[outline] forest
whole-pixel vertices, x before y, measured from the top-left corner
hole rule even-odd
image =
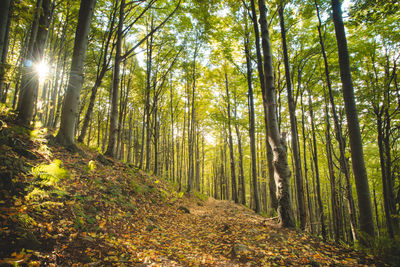
[[[272,221],[281,229],[295,229],[326,241],[388,257],[391,265],[400,264],[400,136],[400,94],[398,65],[400,58],[400,3],[396,0],[240,0],[84,0],[1,0],[0,5],[0,114],[10,113],[7,120],[2,114],[0,133],[10,125],[31,131],[46,131],[46,145],[64,149],[58,158],[79,155],[84,159],[96,152],[100,162],[117,166],[123,164],[152,177],[158,177],[186,196],[200,195],[239,204]],[[2,191],[8,189],[7,163],[0,158],[2,177]],[[0,155],[15,150],[15,144],[7,144],[0,135]],[[11,204],[5,200],[0,205]]]

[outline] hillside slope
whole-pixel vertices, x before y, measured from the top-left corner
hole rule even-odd
[[[81,152],[72,154],[64,148],[48,144],[45,138],[46,130],[40,128],[30,131],[13,125],[11,120],[0,118],[0,169],[1,173],[0,202],[0,265],[5,266],[75,266],[216,266],[323,265],[385,265],[372,257],[330,244],[295,230],[279,229],[274,222],[256,214],[247,208],[228,201],[219,201],[211,198],[207,200],[198,195],[189,197],[177,192],[172,184],[123,163],[106,159],[93,150],[83,147]]]

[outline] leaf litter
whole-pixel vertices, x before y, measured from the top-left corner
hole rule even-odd
[[[1,190],[0,201],[0,264],[19,266],[289,266],[329,266],[386,266],[383,261],[339,245],[324,242],[320,239],[293,229],[281,229],[275,222],[264,217],[243,206],[211,198],[205,201],[193,195],[188,196],[176,191],[177,187],[171,183],[142,171],[131,165],[108,159],[113,164],[107,167],[97,160],[98,152],[80,145],[81,152],[73,154],[61,147],[46,144],[44,137],[31,140],[28,135],[17,134],[9,123],[8,139],[21,140],[25,146],[36,158],[20,155],[8,141],[0,145],[2,150],[8,153],[0,153],[0,167],[3,173],[9,173],[13,181],[9,190]],[[48,166],[56,161],[64,177],[51,182],[29,170],[42,164]],[[20,161],[23,166],[6,163]]]

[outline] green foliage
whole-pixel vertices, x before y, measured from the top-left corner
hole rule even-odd
[[[13,131],[15,135],[19,135],[26,136],[30,135],[30,130],[25,127],[19,126],[15,126],[12,128],[12,132]]]
[[[89,161],[87,166],[85,166],[86,171],[89,173],[93,173],[96,169],[96,165],[95,161],[91,160]]]
[[[41,200],[48,198],[49,196],[48,192],[37,187],[32,188],[30,191],[25,197],[26,200],[29,201],[34,202],[38,202]]]
[[[31,169],[31,173],[35,179],[32,183],[28,188],[28,193],[25,197],[26,200],[36,204],[34,205],[45,206],[50,206],[56,202],[44,204],[40,202],[46,199],[50,199],[50,197],[56,197],[60,199],[64,198],[68,193],[62,188],[60,188],[58,184],[60,180],[69,177],[69,172],[61,167],[62,163],[60,160],[56,159],[52,163],[48,164],[41,164]]]
[[[8,108],[5,104],[1,103],[0,104],[0,117],[9,117],[13,115],[14,115],[13,109],[9,107]]]
[[[196,197],[200,200],[202,201],[206,201],[208,200],[208,196],[199,192],[195,191],[194,193],[195,197]]]
[[[48,164],[41,164],[37,166],[32,168],[31,172],[33,176],[37,179],[40,185],[47,186],[54,186],[62,179],[69,177],[69,173],[66,169],[62,168],[62,164],[61,160],[55,159],[52,163]]]
[[[399,266],[400,262],[400,236],[396,236],[396,238],[392,239],[387,236],[381,236],[375,240],[373,248],[367,252],[371,252],[375,255],[385,259],[389,263],[394,265],[392,266]]]
[[[23,213],[15,215],[15,218],[18,223],[24,227],[28,228],[29,227],[37,224],[33,218],[27,214],[26,213]]]

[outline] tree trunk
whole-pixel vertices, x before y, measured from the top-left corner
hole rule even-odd
[[[187,192],[190,193],[193,187],[194,177],[194,161],[193,163],[194,154],[193,156],[195,132],[194,126],[196,118],[195,113],[195,107],[196,85],[196,63],[197,55],[199,47],[199,44],[196,44],[193,59],[193,63],[192,84],[192,92],[191,113],[191,117],[189,121],[190,127],[189,131],[188,132],[189,160],[189,164],[188,183]]]
[[[278,11],[279,15],[281,32],[283,51],[285,69],[286,81],[288,103],[291,129],[291,137],[293,153],[295,171],[295,175],[297,190],[297,206],[299,211],[300,225],[300,229],[304,230],[306,225],[306,212],[304,196],[303,179],[300,154],[299,148],[298,135],[295,103],[293,99],[292,93],[290,71],[288,54],[286,40],[286,31],[284,21],[283,5],[281,4]]]
[[[75,148],[74,138],[80,94],[84,79],[83,71],[86,52],[88,44],[88,37],[90,29],[91,21],[95,5],[97,0],[89,0],[87,1],[82,1],[80,8],[76,33],[69,80],[61,116],[61,122],[59,131],[56,137],[57,142],[65,146]]]
[[[9,36],[10,23],[12,14],[12,10],[13,0],[2,0],[0,6],[0,99],[2,103],[6,103],[6,93],[2,91],[4,91],[4,81],[6,69],[5,65],[7,61],[8,44]]]
[[[151,35],[149,40],[147,43],[147,57],[146,68],[147,66],[146,73],[146,97],[145,102],[146,124],[145,122],[146,128],[146,142],[145,146],[146,156],[146,168],[145,166],[146,171],[150,171],[151,157],[151,124],[151,120],[150,115],[151,117],[150,104],[151,79],[152,78],[151,74],[152,64],[153,41],[153,35]],[[151,20],[150,31],[152,31],[153,27],[153,17]]]
[[[199,146],[200,134],[198,123],[197,121],[196,124],[196,134],[195,132],[196,138],[196,142],[195,161],[195,171],[196,189],[199,193],[201,189],[200,182],[200,150]]]
[[[231,177],[232,194],[232,198],[236,203],[240,202],[238,200],[236,181],[235,160],[234,155],[233,140],[232,136],[231,123],[231,116],[230,103],[229,86],[227,74],[225,73],[226,94],[227,98],[227,104],[228,124],[228,135],[229,141],[230,157]]]
[[[257,61],[257,66],[259,79],[262,92],[264,116],[264,120],[266,135],[267,162],[268,164],[269,188],[269,192],[271,208],[271,211],[277,210],[278,206],[275,178],[273,163],[273,155],[271,146],[269,142],[269,132],[268,134],[269,129],[268,125],[267,114],[268,110],[266,104],[267,102],[265,98],[266,96],[265,83],[264,72],[262,62],[263,62],[260,44],[260,34],[258,25],[257,16],[255,5],[255,1],[251,0],[251,7],[252,19],[255,36],[255,41]],[[270,215],[272,216],[272,212]]]
[[[308,92],[309,100],[309,105],[311,124],[312,135],[313,147],[313,158],[315,171],[316,185],[317,200],[318,204],[318,208],[319,214],[317,211],[319,222],[320,220],[321,226],[321,233],[324,240],[327,240],[325,221],[324,211],[323,206],[321,192],[321,188],[319,172],[318,155],[317,143],[316,138],[313,109],[311,96],[310,92]]]
[[[260,201],[257,179],[256,155],[255,134],[255,125],[254,102],[253,98],[252,77],[252,71],[250,58],[249,43],[249,33],[245,37],[245,51],[247,71],[248,95],[248,99],[249,121],[250,122],[249,129],[250,140],[251,160],[251,172],[253,193],[251,199],[254,199],[254,209],[256,213],[261,212]]]
[[[234,107],[235,127],[236,135],[238,140],[239,160],[239,166],[238,187],[238,196],[240,196],[240,203],[244,205],[246,204],[246,191],[244,178],[243,157],[243,153],[241,136],[238,123],[237,120],[237,105],[236,94],[236,90],[234,90]]]
[[[125,0],[121,0],[120,7],[120,11],[118,24],[117,35],[116,48],[114,65],[112,87],[112,95],[111,104],[110,121],[109,130],[108,145],[105,154],[111,157],[116,157],[116,145],[118,131],[119,127],[118,122],[118,108],[119,94],[120,72],[121,54],[122,46],[123,30],[124,18]]]
[[[78,142],[83,142],[85,136],[87,131],[88,125],[92,115],[98,88],[101,86],[102,80],[107,72],[110,60],[108,58],[108,50],[111,40],[112,36],[114,32],[113,30],[115,21],[115,12],[112,12],[112,16],[109,19],[108,35],[104,46],[104,50],[102,49],[100,57],[102,59],[102,63],[101,67],[99,66],[97,75],[96,80],[92,88],[91,93],[89,104],[85,115],[82,127],[81,132],[78,138]],[[116,9],[116,4],[115,7]]]
[[[355,99],[352,78],[350,68],[350,63],[344,26],[342,16],[341,5],[340,0],[331,0],[333,18],[338,48],[339,57],[340,73],[342,85],[342,89],[349,132],[352,162],[353,171],[355,178],[358,200],[358,205],[360,213],[359,222],[360,230],[374,239],[374,227],[370,194],[367,174],[365,166],[361,136]],[[360,240],[364,245],[368,246],[367,240]]]
[[[170,106],[171,132],[171,155],[172,153],[171,160],[171,175],[172,181],[175,182],[175,153],[174,146],[175,148],[174,131],[174,113],[173,102],[174,98],[172,82],[171,81],[170,88]]]
[[[305,114],[303,102],[303,98],[304,90],[302,90],[300,98],[301,102],[302,126],[303,149],[303,157],[304,171],[304,175],[306,187],[307,203],[309,215],[309,221],[311,233],[314,234],[314,228],[313,215],[312,202],[310,196],[310,190],[308,176],[307,154],[307,140],[305,128]]]
[[[382,117],[381,118],[382,112],[378,113],[377,115],[376,113],[377,118],[377,122],[378,144],[380,160],[381,170],[382,183],[384,202],[384,207],[386,222],[387,230],[390,237],[392,238],[394,237],[393,224],[391,216],[391,211],[389,199],[389,195],[388,191],[390,190],[388,186],[387,171],[386,164],[387,164],[385,156],[384,139],[384,133]]]
[[[273,161],[274,168],[275,180],[277,188],[278,210],[278,214],[280,221],[280,225],[283,227],[295,227],[295,224],[292,205],[290,197],[290,179],[291,173],[287,159],[287,148],[284,140],[285,136],[280,134],[277,121],[276,100],[276,91],[274,83],[274,78],[272,60],[272,56],[269,38],[268,23],[267,25],[265,0],[259,0],[260,18],[262,45],[264,57],[264,74],[266,90],[265,93],[266,93],[265,97],[267,109],[267,118],[269,130],[269,142],[272,148],[274,163]]]
[[[331,200],[332,218],[331,223],[333,227],[334,239],[338,243],[340,239],[340,229],[338,223],[339,223],[338,212],[338,203],[336,185],[336,178],[335,176],[332,155],[332,147],[331,134],[330,119],[328,107],[328,103],[326,93],[324,88],[325,108],[325,114],[326,130],[325,128],[326,149],[328,165],[329,177],[331,193],[330,202]]]
[[[331,85],[329,67],[326,53],[322,36],[321,27],[322,25],[320,17],[319,8],[317,2],[315,1],[316,10],[319,23],[318,28],[319,36],[319,40],[324,61],[325,72],[326,80],[327,85],[329,94],[329,98],[334,121],[335,132],[336,138],[339,144],[340,158],[341,171],[344,173],[346,181],[346,197],[348,205],[348,209],[349,213],[353,239],[356,240],[356,223],[354,207],[354,203],[350,181],[350,175],[345,154],[345,143],[338,117],[336,110],[336,106],[334,101],[332,89]]]
[[[20,99],[19,100],[17,121],[22,125],[28,126],[32,123],[39,86],[39,77],[33,66],[43,60],[43,54],[47,38],[48,27],[50,22],[50,0],[39,0],[34,20],[32,26],[32,30],[28,48],[27,57],[25,64],[26,69],[23,74],[21,85]]]

